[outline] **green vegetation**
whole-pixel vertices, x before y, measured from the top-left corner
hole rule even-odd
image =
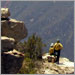
[[[42,58],[42,53],[43,47],[47,46],[46,45],[42,43],[42,39],[38,36],[37,36],[34,34],[27,39],[29,40],[22,42],[24,43],[20,42],[18,43],[16,47],[17,49],[18,50],[23,53],[25,54],[24,62],[23,63],[22,67],[19,72],[19,74],[35,74],[36,73],[35,66],[35,61],[36,61]],[[34,62],[34,63],[33,64],[33,62]]]
[[[46,45],[42,43],[42,39],[34,34],[33,35],[29,37],[27,43],[25,40],[23,43],[21,42],[17,44],[17,49],[21,52],[22,52],[27,56],[29,56],[29,58],[37,60],[35,59],[38,59],[42,57],[42,53],[43,47],[47,46]]]
[[[35,74],[36,72],[35,68],[35,64],[33,63],[32,59],[28,58],[25,58],[22,66],[19,72],[19,74]]]

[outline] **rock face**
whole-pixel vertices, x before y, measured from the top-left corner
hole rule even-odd
[[[65,58],[62,57],[62,59],[61,57],[59,63],[61,64],[51,63],[53,62],[48,62],[47,57],[50,55],[48,53],[42,56],[43,61],[42,62],[38,62],[37,66],[38,65],[40,64],[40,68],[38,68],[37,73],[40,74],[74,74],[74,62],[71,62],[69,59]]]
[[[8,8],[1,8],[1,73],[4,74],[16,74],[18,72],[22,65],[22,63],[24,59],[24,54],[19,52],[16,50],[15,51],[16,43],[17,43],[21,40],[25,38],[27,35],[27,31],[26,27],[25,27],[23,22],[22,21],[18,21],[14,19],[9,19],[10,13]]]
[[[21,53],[15,50],[12,51],[4,52],[1,54],[2,59],[1,57],[1,73],[4,74],[16,74],[19,70],[21,68],[24,57],[25,56]]]
[[[2,20],[1,23],[1,32],[2,30],[1,35],[4,36],[11,37],[15,39],[17,41],[19,41],[23,39],[27,36],[27,30],[23,22],[22,21],[18,21],[14,19],[11,19],[7,20]]]
[[[13,49],[15,46],[15,39],[6,37],[7,36],[2,36],[1,39],[1,49],[2,51],[0,52],[5,52],[10,50],[14,50]]]

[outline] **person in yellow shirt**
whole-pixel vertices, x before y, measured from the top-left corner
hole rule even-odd
[[[54,55],[54,46],[53,45],[55,44],[51,43],[49,50],[49,54],[52,55]]]
[[[54,45],[54,56],[57,56],[56,62],[57,62],[58,65],[59,63],[60,52],[63,47],[63,45],[61,44],[59,39],[57,39],[57,41]]]

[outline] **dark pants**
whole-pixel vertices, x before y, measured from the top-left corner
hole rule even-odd
[[[53,53],[49,55],[54,55],[54,53]]]
[[[60,52],[61,50],[56,51],[58,50],[54,50],[54,56],[57,56],[56,61],[57,62],[59,63]]]

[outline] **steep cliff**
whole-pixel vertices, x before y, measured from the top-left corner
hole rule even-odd
[[[22,21],[18,21],[14,19],[10,19],[9,16],[10,16],[10,12],[8,8],[1,8],[1,73],[4,74],[16,74],[18,72],[22,65],[22,63],[24,59],[24,54],[20,52],[15,49],[16,45],[16,43],[17,43],[21,40],[25,38],[27,35],[27,30],[23,22]]]

